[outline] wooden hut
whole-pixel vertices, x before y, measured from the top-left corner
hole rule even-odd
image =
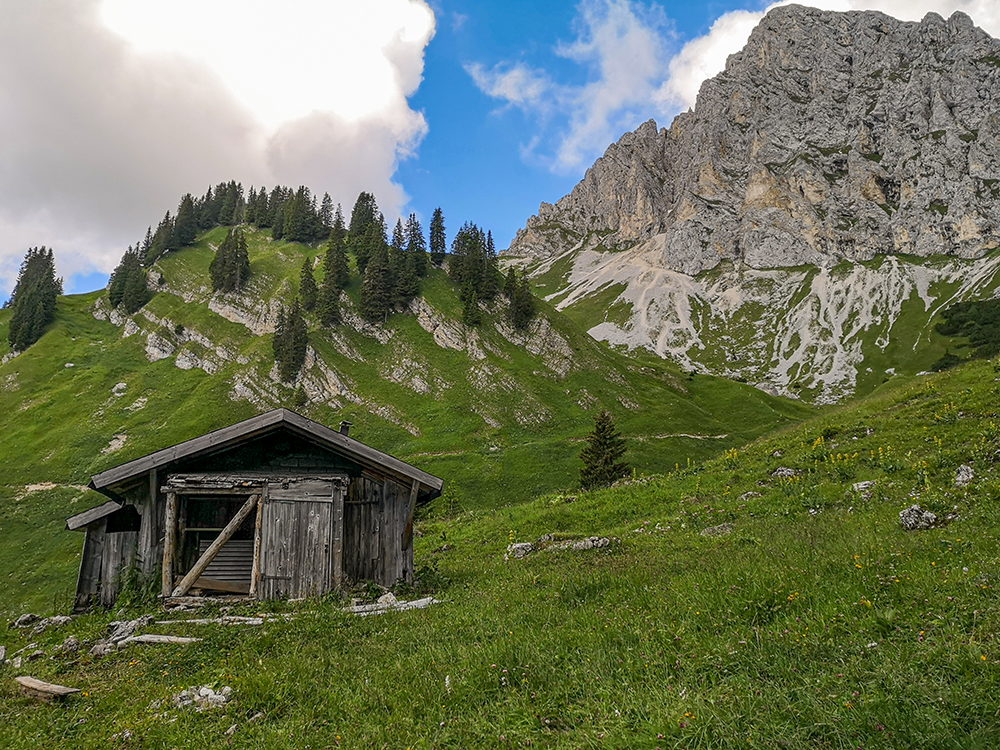
[[[443,480],[349,437],[350,422],[342,422],[339,432],[284,409],[278,409],[156,452],[93,476],[89,487],[110,497],[108,502],[67,519],[68,530],[86,530],[74,611],[85,611],[95,600],[110,607],[118,598],[123,570],[135,569],[143,581],[159,573],[165,599],[200,592],[228,592],[263,599],[320,595],[352,580],[371,580],[385,586],[413,576],[412,530],[415,507],[442,494]]]

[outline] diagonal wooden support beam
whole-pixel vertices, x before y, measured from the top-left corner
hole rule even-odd
[[[255,494],[251,496],[228,524],[172,592],[171,596],[176,597],[185,595],[195,582],[199,578],[221,549],[257,505],[260,495]]]

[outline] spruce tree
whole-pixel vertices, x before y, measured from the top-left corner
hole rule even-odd
[[[20,267],[19,274],[9,304],[12,311],[8,332],[8,341],[14,351],[23,351],[38,340],[44,332],[45,327],[54,320],[57,298],[62,292],[62,280],[56,277],[52,250],[43,246],[29,249]]]
[[[320,230],[327,236],[331,231],[333,226],[334,216],[334,207],[332,199],[328,193],[324,192],[319,213]]]
[[[587,446],[579,453],[584,466],[581,469],[581,486],[586,490],[609,485],[629,474],[629,465],[621,460],[626,450],[626,441],[617,428],[612,417],[605,409],[596,417],[593,430],[587,437]]]
[[[139,245],[134,248],[130,245],[124,254],[120,262],[111,275],[108,290],[109,303],[115,308],[121,306],[128,314],[132,314],[139,310],[149,299],[147,288],[147,274],[142,265],[141,252]]]
[[[174,221],[169,210],[159,224],[157,229],[153,235],[150,246],[146,253],[144,260],[144,265],[148,267],[152,266],[162,255],[171,250],[176,249],[177,246],[173,244],[174,232]]]
[[[321,325],[328,327],[340,323],[340,295],[349,282],[349,269],[344,242],[346,235],[340,210],[338,205],[324,260],[324,277],[319,290],[317,305],[317,310]]]
[[[509,322],[515,329],[522,330],[526,329],[534,318],[536,310],[535,303],[535,298],[531,291],[529,283],[524,275],[519,279],[515,279],[510,297],[510,305],[508,309]]]
[[[445,227],[442,209],[439,207],[434,210],[430,226],[430,250],[431,254],[430,258],[433,263],[438,266],[442,265],[446,257],[447,244],[446,243]]]
[[[427,255],[427,246],[420,223],[415,214],[411,213],[408,218],[405,231],[406,235],[406,251],[413,256],[413,267],[417,276],[423,278],[427,273],[428,268]]]
[[[240,291],[247,283],[251,273],[246,240],[244,233],[239,227],[230,229],[225,240],[221,243],[209,268],[213,286],[213,290],[227,292]]]
[[[304,258],[302,269],[300,275],[300,287],[299,291],[302,301],[302,307],[307,311],[312,311],[316,306],[318,290],[316,282],[313,275],[311,258]]]
[[[304,363],[308,345],[308,332],[306,324],[301,312],[300,300],[296,297],[290,310],[287,315],[282,308],[279,313],[272,345],[275,360],[279,367],[279,377],[284,382],[293,382],[296,378]]]
[[[364,318],[372,322],[383,322],[390,311],[394,300],[394,291],[386,244],[382,243],[373,252],[365,270],[361,291],[361,311]]]
[[[349,235],[350,241],[354,252],[359,274],[364,277],[369,260],[375,252],[386,248],[386,229],[384,219],[379,212],[374,221],[368,224],[361,235],[357,235],[352,229]]]
[[[177,215],[174,225],[173,246],[177,248],[193,245],[197,236],[198,223],[192,194],[186,194],[182,198],[178,207]]]
[[[462,320],[465,325],[471,327],[479,326],[482,322],[482,312],[479,306],[476,291],[471,288],[465,295],[465,302],[463,310]]]

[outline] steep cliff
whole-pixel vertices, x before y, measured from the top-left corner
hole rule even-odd
[[[829,12],[787,5],[770,12],[752,34],[745,49],[728,59],[725,71],[702,85],[695,109],[679,116],[668,130],[658,130],[651,120],[610,147],[569,195],[554,205],[543,204],[510,246],[513,254],[543,257],[577,246],[583,249],[621,249],[656,237],[666,268],[694,275],[727,259],[760,268],[870,260],[880,254],[951,255],[977,259],[1000,244],[1000,43],[974,26],[968,16],[957,12],[947,21],[931,13],[919,23],[902,22],[877,12]]]
[[[742,51],[729,57],[725,71],[702,84],[695,109],[678,116],[668,130],[650,121],[613,144],[569,195],[530,218],[507,251],[536,277],[540,288],[561,308],[589,309],[591,334],[609,342],[647,348],[702,370],[750,379],[788,393],[808,393],[823,401],[853,393],[872,347],[880,348],[879,361],[899,334],[898,313],[913,296],[923,311],[905,324],[926,330],[942,301],[994,293],[992,252],[1000,246],[1000,44],[958,12],[946,21],[932,12],[919,23],[902,22],[878,12],[831,12],[786,5],[768,12]],[[952,256],[950,267],[921,268],[932,256]],[[726,335],[728,356],[712,345]],[[819,330],[821,345],[803,346]],[[863,276],[866,296],[854,293]],[[728,330],[736,319],[745,335]]]

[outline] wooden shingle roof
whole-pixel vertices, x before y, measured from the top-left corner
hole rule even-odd
[[[413,481],[419,482],[421,499],[426,501],[441,495],[443,480],[394,457],[370,447],[348,436],[289,410],[280,408],[149,454],[95,475],[91,479],[90,488],[111,496],[111,488],[181,460],[204,456],[228,450],[250,439],[280,430],[285,430],[300,436],[322,448],[343,456],[365,468],[387,474],[407,484]]]

